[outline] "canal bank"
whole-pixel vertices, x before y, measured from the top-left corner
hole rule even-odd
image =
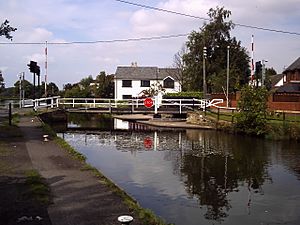
[[[31,164],[33,169],[37,170],[46,181],[49,186],[51,191],[52,203],[48,208],[42,222],[38,223],[29,223],[32,224],[80,224],[84,225],[89,224],[118,224],[117,218],[121,215],[132,215],[135,219],[131,224],[135,225],[144,224],[137,216],[143,217],[143,215],[137,215],[136,209],[139,205],[127,197],[127,203],[126,205],[121,195],[126,196],[121,190],[117,193],[115,190],[116,186],[111,183],[109,184],[107,179],[103,177],[91,167],[87,166],[85,163],[73,158],[65,149],[61,147],[51,138],[46,141],[44,135],[45,133],[41,127],[43,123],[36,117],[30,117],[22,116],[18,125],[20,131],[23,136],[20,144],[23,147],[12,147],[17,149],[27,155],[28,162]],[[24,220],[32,221],[36,216],[25,212],[20,212],[21,216],[17,215],[11,222],[6,224],[15,224],[22,215]],[[149,219],[151,213],[140,210],[139,213],[144,214],[145,219]],[[7,139],[7,135],[3,141],[4,143]],[[46,220],[48,214],[50,220]],[[3,137],[5,132],[1,131]],[[1,208],[6,208],[2,204]],[[127,204],[131,204],[131,208]],[[151,224],[148,220],[147,224]]]

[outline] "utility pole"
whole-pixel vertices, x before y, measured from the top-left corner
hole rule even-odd
[[[21,74],[23,73],[19,73],[19,108],[22,108],[22,75]]]
[[[265,74],[266,72],[265,63],[269,61],[263,59],[262,62],[262,82],[261,86],[264,86],[265,84]]]
[[[226,93],[227,97],[226,95],[227,100],[227,104],[226,105],[228,109],[229,106],[229,59],[230,53],[229,55],[230,46],[227,46],[227,82]]]
[[[205,66],[206,64],[205,60],[206,62],[207,52],[207,48],[205,47],[203,47],[203,96],[205,100],[206,98],[206,90],[207,92],[206,87],[206,70]]]

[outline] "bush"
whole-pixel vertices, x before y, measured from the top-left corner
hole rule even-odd
[[[165,95],[164,96],[164,97],[168,98],[172,97],[171,98],[173,97],[178,98],[193,98],[202,99],[203,97],[203,93],[201,92],[179,92],[177,93],[168,93]]]
[[[241,110],[237,113],[236,118],[237,123],[235,124],[235,128],[239,131],[248,134],[261,136],[265,135],[267,131],[266,127],[267,121],[266,117],[267,109],[267,102],[268,94],[267,90],[263,87],[264,88],[258,87],[258,88],[250,86],[245,86],[241,92],[241,97],[237,107]]]

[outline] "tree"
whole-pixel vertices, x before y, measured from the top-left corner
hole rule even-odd
[[[114,94],[114,81],[113,83],[114,78],[113,75],[106,75],[105,71],[101,71],[99,75],[96,76],[95,84],[93,88],[93,90],[95,94],[96,97],[107,98],[112,98]]]
[[[4,79],[2,73],[1,69],[0,72],[0,94],[5,87]]]
[[[26,91],[25,92],[24,94],[25,98],[33,98],[33,83],[32,85],[29,81],[25,80],[22,80],[22,90]],[[14,85],[14,92],[15,96],[19,96],[20,92],[20,90],[19,81],[20,83],[19,79]]]
[[[49,84],[48,82],[46,89],[47,87],[47,95],[52,96],[57,96],[59,93],[59,89],[57,85],[55,83],[51,82]],[[41,86],[40,89],[41,87],[42,96],[45,96],[45,90],[44,85],[45,87],[45,82],[42,82]]]
[[[88,77],[81,79],[82,80],[78,83],[84,87],[82,88],[89,88],[91,83],[93,83],[94,80],[93,79],[92,75],[89,75]]]
[[[0,36],[3,36],[4,35],[7,39],[12,40],[12,37],[11,32],[13,32],[17,30],[17,28],[12,27],[9,25],[9,21],[7,20],[6,20],[1,24],[0,29]]]
[[[199,32],[193,31],[191,33],[186,44],[188,52],[182,57],[185,65],[185,74],[188,85],[187,84],[189,90],[199,91],[203,86],[203,50],[205,46],[207,50],[206,65],[206,70],[207,88],[209,92],[221,92],[224,86],[226,88],[227,55],[227,48],[229,45],[230,59],[230,77],[229,84],[230,92],[240,88],[242,85],[247,83],[250,74],[249,63],[249,57],[245,48],[241,46],[241,42],[230,36],[230,31],[234,28],[234,24],[229,19],[231,12],[221,7],[222,8],[217,7],[216,9],[210,9],[208,15],[211,19],[209,23],[205,23]]]
[[[266,125],[267,121],[266,118],[267,108],[268,92],[266,88],[262,87],[257,88],[252,86],[247,85],[242,89],[241,93],[241,97],[238,103],[238,107],[240,111],[237,115],[237,121],[236,125],[237,130],[249,134],[260,135],[264,135],[266,131]]]
[[[183,58],[186,53],[187,53],[186,47],[187,46],[183,45],[180,51],[179,51],[174,55],[173,62],[173,67],[177,69],[174,74],[171,75],[175,77],[174,78],[178,80],[180,85],[181,85],[182,91],[186,91],[187,89],[187,82],[184,75],[184,63]]]
[[[276,70],[272,67],[273,68],[266,68],[265,77],[265,87],[268,89],[266,90],[271,90],[272,87],[271,76],[273,76],[277,74]]]
[[[142,94],[142,97],[152,97],[157,96],[160,92],[163,96],[165,93],[165,89],[164,89],[162,84],[160,82],[156,82],[156,83],[151,84],[150,88],[142,91],[140,94]]]

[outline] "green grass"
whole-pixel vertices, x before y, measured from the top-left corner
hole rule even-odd
[[[30,190],[23,194],[27,197],[33,198],[41,203],[45,204],[49,204],[50,202],[50,190],[48,186],[45,182],[44,180],[39,173],[35,170],[30,170],[25,173],[26,179],[26,185],[30,188],[28,189]]]

